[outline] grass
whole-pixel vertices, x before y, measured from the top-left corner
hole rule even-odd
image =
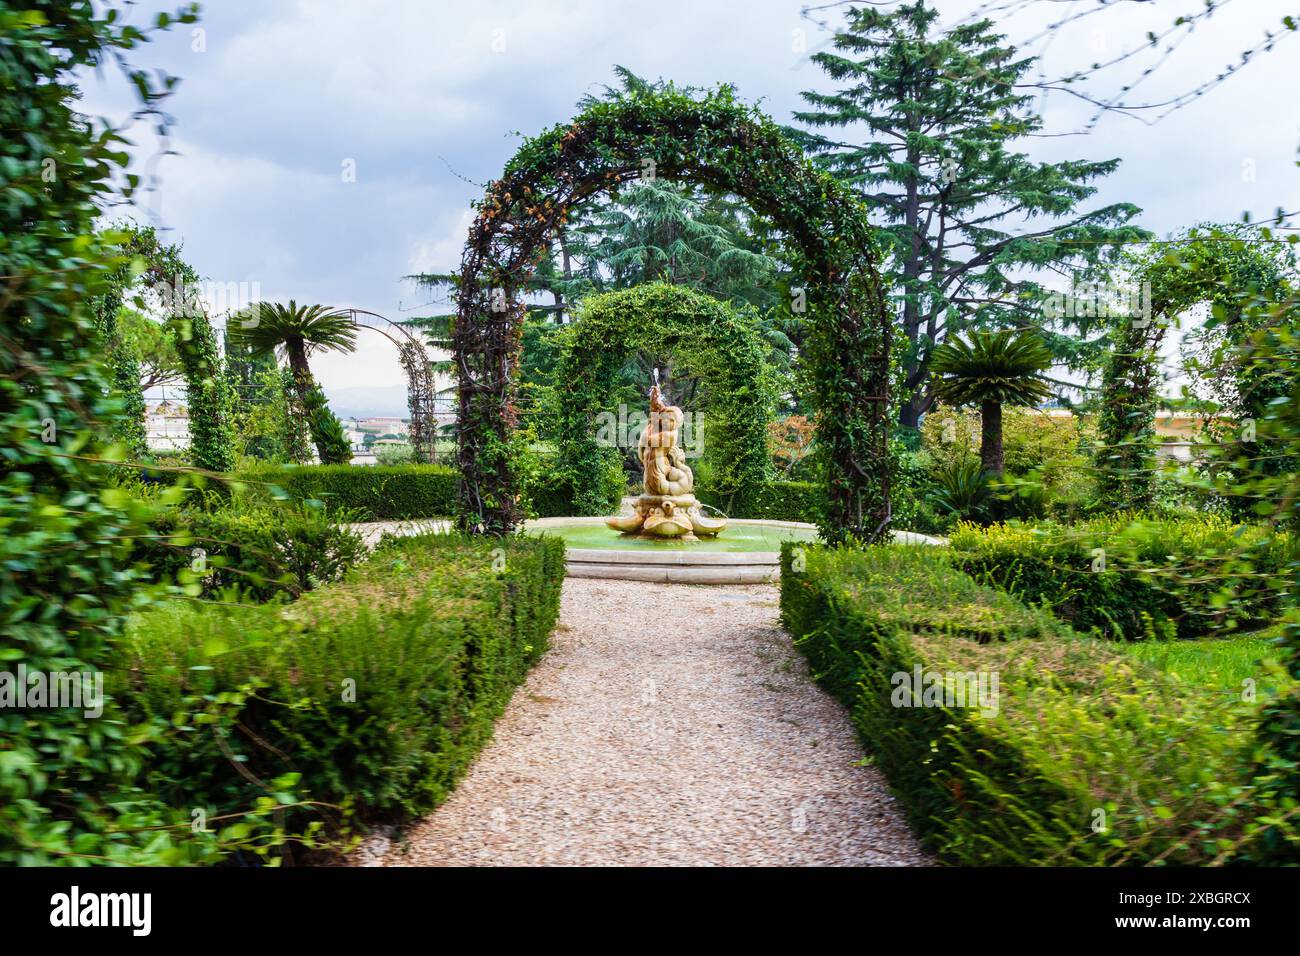
[[[1241,689],[1243,680],[1254,679],[1262,685],[1272,682],[1263,680],[1268,670],[1266,662],[1278,662],[1277,628],[1231,637],[1202,639],[1193,641],[1146,641],[1119,645],[1132,656],[1176,675],[1187,682],[1208,688]]]

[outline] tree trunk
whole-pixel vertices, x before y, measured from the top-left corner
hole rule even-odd
[[[911,393],[907,400],[901,403],[899,409],[899,425],[904,428],[919,429],[919,422],[924,409],[925,399],[922,389],[917,389]]]
[[[982,427],[981,442],[981,456],[982,466],[985,472],[1001,475],[1004,469],[1003,456],[1002,407],[999,401],[984,401],[981,408]]]
[[[315,384],[308,362],[305,341],[300,338],[289,338],[285,343],[287,357],[293,376],[295,386],[301,405],[305,409],[309,408],[309,396]],[[313,443],[317,451],[318,460],[322,462],[326,461],[327,451],[310,414],[308,424]]]

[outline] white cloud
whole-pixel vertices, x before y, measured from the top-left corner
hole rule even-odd
[[[742,4],[689,0],[618,4],[595,0],[540,4],[491,0],[473,5],[419,0],[268,0],[258,4],[214,4],[204,8],[207,53],[191,52],[189,31],[179,31],[138,52],[141,66],[161,66],[184,78],[169,107],[177,121],[179,155],[162,161],[161,215],[201,273],[225,280],[257,279],[268,297],[355,305],[398,317],[422,295],[400,278],[413,271],[455,269],[470,220],[469,205],[483,190],[460,177],[483,182],[498,174],[520,140],[572,115],[577,98],[613,82],[613,64],[685,84],[735,83],[741,96],[787,123],[803,89],[830,89],[834,84],[792,49],[793,30],[806,30],[808,53],[823,47],[827,36],[799,17],[800,0],[756,0]],[[1299,38],[1289,37],[1276,53],[1260,56],[1232,80],[1153,128],[1111,115],[1090,136],[1034,139],[1024,148],[1042,158],[1124,158],[1117,174],[1101,182],[1095,204],[1129,200],[1144,207],[1143,224],[1164,233],[1202,219],[1234,219],[1244,208],[1266,217],[1277,205],[1300,206],[1300,176],[1295,168],[1300,102],[1290,94]],[[1133,95],[1158,99],[1213,75],[1290,12],[1291,0],[1256,0],[1222,10]],[[1124,4],[1062,32],[1046,51],[1049,75],[1099,59],[1093,30],[1100,27],[1108,56],[1182,12],[1161,4]],[[385,344],[368,345],[354,357],[319,359],[326,385],[383,385],[400,379]],[[1064,93],[1047,99],[1049,130],[1076,129],[1088,115],[1087,105]],[[1061,6],[1041,3],[1029,16],[998,24],[1014,39],[1028,36]],[[89,79],[86,85],[91,111],[121,114],[122,94]],[[941,0],[945,21],[972,8],[971,0]],[[1113,90],[1128,77],[1119,68],[1095,81],[1099,90]],[[356,160],[357,182],[342,182],[340,163]],[[1254,181],[1242,177],[1244,160],[1253,160]]]

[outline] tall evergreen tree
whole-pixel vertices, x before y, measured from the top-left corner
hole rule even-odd
[[[794,115],[813,132],[793,132],[836,175],[857,188],[881,225],[890,279],[901,302],[903,381],[900,397],[900,424],[913,428],[936,397],[930,362],[934,347],[963,328],[1038,327],[1058,359],[1072,364],[1087,355],[1087,343],[1042,320],[1042,289],[1034,277],[1045,269],[1089,279],[1127,242],[1151,235],[1129,223],[1141,210],[1123,202],[1082,213],[1076,208],[1095,193],[1094,181],[1114,171],[1120,160],[1037,162],[1014,147],[1043,128],[1027,94],[1017,91],[1035,59],[1019,56],[987,19],[937,32],[935,7],[920,0],[891,9],[849,8],[847,28],[835,37],[834,49],[812,57],[841,88],[834,93],[804,92],[809,108]],[[865,129],[863,141],[853,141],[852,130]]]

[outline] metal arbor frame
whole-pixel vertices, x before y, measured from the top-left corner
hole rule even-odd
[[[435,412],[435,385],[432,365],[424,341],[409,328],[371,311],[353,308],[339,309],[349,317],[355,327],[368,329],[380,333],[397,347],[401,364],[407,379],[407,397],[410,416],[410,438],[417,460],[432,464],[436,459],[437,422]]]

